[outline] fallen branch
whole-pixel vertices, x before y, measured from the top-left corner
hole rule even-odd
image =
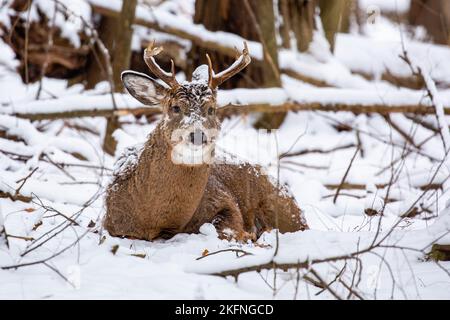
[[[21,236],[13,235],[6,233],[5,234],[6,238],[11,238],[27,241],[33,241],[34,239],[35,238],[25,236]]]
[[[288,153],[284,153],[279,156],[280,159],[288,157],[292,157],[299,156],[307,154],[326,154],[341,150],[352,148],[357,146],[356,145],[352,143],[350,144],[345,145],[341,146],[338,146],[334,148],[323,150],[325,149],[306,149],[294,152]]]
[[[388,70],[381,75],[381,78],[377,75],[364,72],[355,70],[352,70],[352,73],[359,75],[370,81],[375,81],[379,79],[389,82],[398,87],[403,87],[411,89],[416,90],[423,88],[424,83],[422,79],[418,78],[416,75],[408,76],[399,76],[392,73]],[[447,83],[440,83],[445,89],[450,85]]]
[[[333,203],[336,203],[339,193],[343,187],[343,186],[353,164],[359,151],[359,147],[357,147],[353,156],[351,159],[349,164],[340,183],[336,189],[336,192],[334,197],[333,198]]]
[[[263,270],[269,270],[280,269],[286,271],[290,269],[304,269],[308,268],[309,263],[305,262],[294,263],[282,264],[278,264],[271,261],[267,263],[263,264],[246,267],[218,272],[212,275],[224,277],[231,276],[236,277],[243,273],[255,271],[260,272]]]
[[[326,184],[325,187],[329,189],[336,189],[340,188],[346,190],[366,190],[366,185],[362,184],[343,183],[345,184]],[[431,183],[433,184],[429,184],[415,187],[423,190],[435,190],[442,189],[442,186],[443,187],[441,183]],[[387,183],[385,184],[376,184],[376,188],[381,189],[386,188],[389,184]]]
[[[253,255],[252,253],[239,249],[235,249],[231,248],[229,249],[225,249],[209,253],[210,252],[206,252],[200,257],[196,258],[196,260],[200,260],[210,256],[226,252],[235,252],[237,257],[242,257],[248,255]],[[241,256],[238,255],[241,254]]]
[[[0,198],[7,198],[13,201],[20,201],[28,203],[32,201],[32,198],[30,197],[18,194],[12,194],[7,192],[1,191],[0,192]]]
[[[307,269],[316,264],[326,263],[333,262],[341,261],[345,261],[349,259],[358,259],[357,257],[362,254],[369,252],[375,248],[375,246],[371,246],[366,248],[358,251],[343,255],[339,256],[329,257],[321,259],[317,259],[295,262],[297,263],[283,263],[279,264],[272,260],[266,263],[258,264],[250,266],[239,268],[226,270],[219,272],[212,273],[212,275],[220,276],[225,277],[229,276],[238,277],[240,274],[253,271],[260,272],[263,270],[272,270],[279,269],[285,271],[292,269]],[[376,246],[380,246],[382,243],[378,243]]]
[[[419,125],[420,125],[426,129],[431,131],[435,133],[439,133],[439,129],[435,127],[433,123],[429,122],[424,119],[421,119],[421,118],[414,115],[405,115],[406,118],[410,120]]]
[[[415,142],[413,138],[407,133],[396,123],[391,119],[389,115],[385,115],[383,116],[385,120],[389,125],[391,127],[401,135],[407,142],[413,146],[418,149],[420,149],[420,148]]]
[[[15,192],[16,197],[18,194],[19,196],[20,191],[23,187],[28,179],[38,170],[38,167],[35,167],[27,176],[15,182],[17,183],[21,183],[21,184],[17,189]]]
[[[60,255],[72,247],[79,243],[80,240],[89,233],[89,229],[88,231],[86,231],[72,243],[66,247],[56,253],[53,254],[46,258],[40,260],[24,263],[13,265],[4,266],[0,267],[0,268],[4,270],[17,269],[21,267],[31,266],[39,264],[44,264],[47,262]]]
[[[56,165],[60,170],[60,168],[71,167],[77,167],[90,169],[94,169],[108,171],[112,171],[112,169],[97,165],[86,163],[88,164],[78,163],[55,162],[52,161],[52,164]],[[0,153],[2,153],[14,160],[21,161],[25,162],[34,157],[30,155],[24,155],[17,153],[0,149]],[[47,154],[46,153],[42,153],[39,157],[39,161],[41,161],[51,163]]]
[[[448,131],[448,125],[446,120],[444,116],[446,114],[445,109],[441,100],[434,81],[429,74],[425,74],[421,66],[414,63],[409,57],[408,53],[405,48],[403,41],[402,42],[402,47],[403,51],[400,57],[405,63],[407,63],[413,75],[417,77],[422,80],[425,85],[425,89],[430,100],[432,104],[438,127],[439,133],[443,142],[444,150],[447,150],[450,146],[450,135]]]
[[[307,103],[287,102],[279,105],[263,104],[251,104],[243,105],[229,104],[218,110],[218,114],[223,117],[239,114],[246,114],[258,112],[261,113],[269,113],[309,111],[342,112],[351,112],[356,114],[375,113],[381,114],[400,113],[407,113],[424,115],[427,114],[435,114],[433,106],[415,105],[396,105],[392,106],[377,104],[370,105],[356,104],[330,103],[321,103],[317,102]],[[140,116],[145,115],[155,115],[161,112],[160,108],[154,107],[125,108],[111,109],[97,109],[93,107],[89,110],[75,110],[59,112],[31,113],[10,113],[9,115],[34,121],[39,120],[45,120],[62,119],[84,117],[104,117],[130,115]],[[446,115],[450,115],[450,107],[446,107],[444,111]]]

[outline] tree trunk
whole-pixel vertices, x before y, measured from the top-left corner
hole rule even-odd
[[[259,0],[257,5],[252,7],[257,10],[255,10],[256,15],[254,23],[257,30],[259,40],[263,44],[265,72],[263,74],[263,87],[281,87],[281,82],[278,61],[278,49],[276,41],[275,18],[274,9],[272,0]],[[255,124],[255,128],[273,129],[279,128],[283,122],[286,116],[286,113],[278,113],[270,114],[264,113]]]
[[[335,0],[331,1],[327,0],[319,0],[320,11],[320,15],[325,35],[330,45],[330,49],[333,53],[334,50],[336,34],[341,30],[341,25],[346,6],[349,6],[349,0]]]
[[[313,38],[314,22],[314,17],[316,4],[314,0],[290,0],[290,10],[294,34],[297,45],[297,49],[301,52],[308,51],[309,45]]]
[[[357,4],[357,0],[346,0],[344,6],[341,21],[340,30],[338,31],[346,33],[350,32],[350,28],[351,24],[352,21],[356,21]]]
[[[108,79],[106,68],[106,63],[104,60],[104,56],[101,52],[97,45],[95,44],[91,51],[90,55],[88,59],[89,63],[86,73],[86,85],[85,85],[87,89],[93,89],[98,82],[105,81]],[[114,46],[114,40],[115,33],[114,31],[118,22],[117,18],[102,16],[98,28],[97,28],[100,40],[101,40],[109,51],[111,56],[113,52]]]
[[[295,41],[297,49],[301,52],[304,52],[308,50],[311,40],[312,42],[314,26],[314,17],[316,4],[316,0],[279,0],[279,13],[281,16],[280,34],[282,39],[282,44],[284,48],[291,48],[291,43]]]
[[[286,49],[290,49],[291,47],[291,32],[292,28],[291,23],[289,7],[289,0],[279,0],[278,13],[280,17],[280,21],[279,32],[282,42],[282,47]]]
[[[119,20],[117,25],[115,47],[113,58],[113,64],[114,84],[117,92],[122,92],[124,88],[121,79],[121,73],[125,70],[129,68],[131,56],[131,44],[133,31],[132,26],[134,20],[135,12],[137,4],[137,0],[128,0],[123,2],[122,8]]]
[[[282,23],[280,27],[280,33],[283,47],[287,48],[291,48],[291,34],[295,37],[295,41],[297,48],[300,52],[308,51],[309,45],[313,38],[314,22],[315,0],[280,0],[278,11],[280,12]],[[276,38],[274,24],[275,18],[273,12],[269,5],[273,8],[272,1],[267,1],[265,8],[260,4],[257,12],[263,33],[266,34],[265,44],[267,42],[267,50],[274,59],[277,60],[277,49],[275,41]],[[274,129],[279,128],[286,117],[286,113],[279,113],[267,114],[262,115],[260,119],[255,124],[255,128]],[[266,87],[281,86],[281,80],[274,77],[273,76],[271,82],[267,81],[265,83]]]
[[[278,49],[276,37],[275,20],[274,8],[272,0],[258,0],[250,9],[256,10],[256,14],[254,24],[257,29],[258,37],[264,48],[264,64],[266,68],[263,73],[263,83],[265,87],[280,87],[281,83],[278,60]]]
[[[450,45],[450,37],[449,33],[450,23],[450,1],[446,0],[415,0],[417,1],[412,1],[409,13],[409,22],[413,25],[421,25],[425,27],[428,33],[433,39],[435,43],[446,45]]]
[[[241,0],[196,0],[195,7],[194,23],[199,24],[203,24],[209,31],[225,31],[237,34],[249,40],[258,41],[258,37],[253,25],[250,20]],[[237,87],[246,87],[250,88],[261,87],[263,84],[264,63],[253,60],[251,64],[240,73],[224,83],[221,87],[223,89],[229,89]],[[206,52],[210,55],[215,70],[217,73],[233,63],[235,60],[216,51],[208,51],[193,44],[192,48],[189,54],[189,61],[187,71],[187,76],[190,77],[194,68],[202,64],[206,64]]]
[[[115,36],[113,43],[113,46],[111,52],[113,53],[112,58],[113,76],[114,86],[116,92],[121,92],[124,90],[121,79],[121,72],[129,68],[131,56],[132,24],[134,19],[137,4],[137,0],[128,0],[123,2],[121,12],[116,24],[116,28],[108,31]],[[112,135],[114,131],[120,127],[119,119],[117,116],[113,116],[107,119],[107,125],[103,145],[103,150],[109,154],[113,155],[117,146],[117,142]],[[111,32],[113,30],[116,32]]]

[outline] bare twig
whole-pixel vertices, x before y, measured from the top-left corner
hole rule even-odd
[[[231,249],[226,249],[220,250],[203,255],[200,257],[196,258],[196,260],[200,260],[210,256],[226,252],[235,252],[237,257],[242,257],[248,255],[254,255],[251,253],[240,249],[236,249],[230,248]],[[242,255],[239,255],[240,254]]]
[[[336,203],[336,201],[339,195],[339,193],[343,186],[350,170],[357,155],[359,151],[359,147],[357,147],[353,156],[350,161],[350,162],[342,179],[338,187],[337,187],[335,195],[333,199],[333,203]]]

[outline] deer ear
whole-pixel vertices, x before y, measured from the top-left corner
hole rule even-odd
[[[121,75],[122,82],[129,93],[136,99],[142,103],[146,105],[157,105],[161,103],[167,92],[168,88],[157,82],[158,81],[145,74],[132,71],[124,71]]]

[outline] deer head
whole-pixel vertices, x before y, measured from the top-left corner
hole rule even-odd
[[[213,160],[216,139],[220,129],[220,121],[216,114],[217,106],[217,88],[222,83],[245,68],[251,61],[246,43],[244,43],[244,49],[242,53],[237,52],[237,59],[229,68],[217,74],[213,70],[211,60],[207,54],[208,66],[204,65],[199,66],[193,73],[191,82],[186,81],[181,83],[176,80],[173,59],[171,63],[171,73],[164,71],[156,62],[154,57],[164,49],[155,46],[153,41],[144,52],[144,60],[149,68],[163,83],[159,82],[153,78],[141,73],[130,71],[122,72],[122,80],[129,93],[135,98],[146,105],[160,106],[163,114],[162,125],[163,137],[171,148],[170,152],[172,162],[178,165],[194,166],[209,163]]]

